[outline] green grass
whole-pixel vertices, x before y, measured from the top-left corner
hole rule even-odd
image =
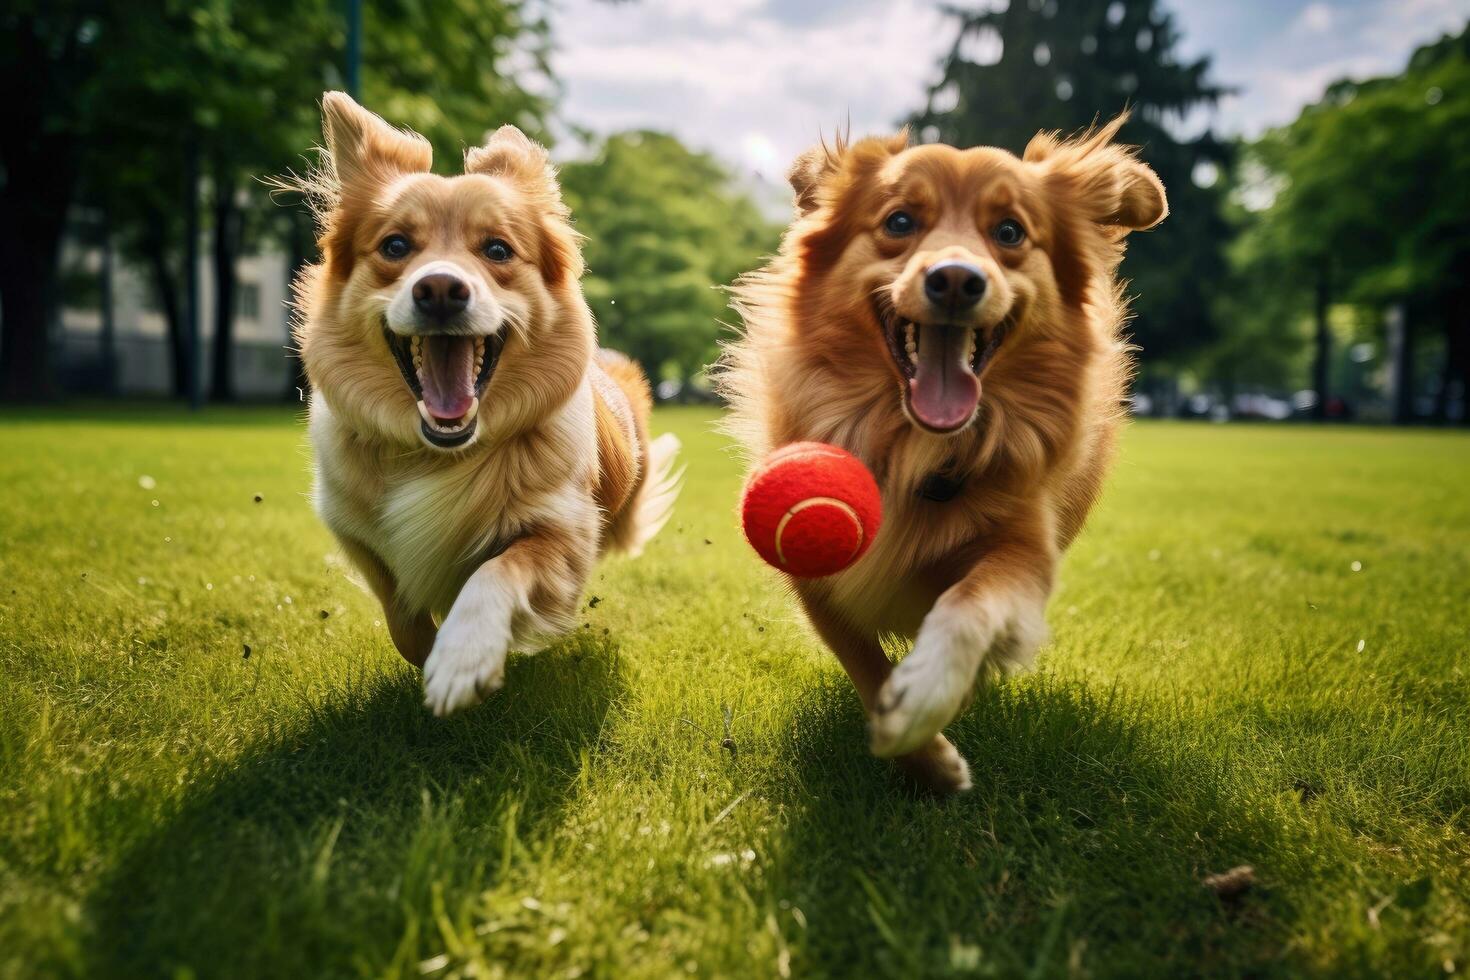
[[[198,422],[154,409],[0,415],[0,975],[354,976],[359,975],[713,976],[1282,974],[1436,976],[1470,963],[1470,442],[1462,434],[1138,424],[1131,431],[1105,501],[1068,559],[1049,617],[1056,636],[1033,671],[985,692],[951,734],[973,765],[976,790],[944,804],[913,798],[865,748],[863,718],[848,683],[742,540],[732,516],[740,469],[702,411],[667,411],[657,421],[685,439],[690,474],[677,518],[639,561],[611,560],[594,575],[583,629],[541,655],[513,660],[506,688],[477,710],[440,722],[422,710],[417,677],[394,653],[373,603],[349,582],[303,496],[309,472],[299,419],[281,412],[208,413]],[[1257,868],[1257,888],[1225,903],[1200,878],[1246,862]],[[724,705],[733,711],[733,751],[722,747]]]

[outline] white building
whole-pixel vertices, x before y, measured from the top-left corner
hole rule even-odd
[[[240,399],[281,399],[294,394],[295,365],[286,348],[289,335],[289,261],[281,254],[267,252],[241,256],[237,263],[236,314],[234,325],[234,389]],[[113,261],[112,302],[116,366],[115,389],[117,394],[167,397],[172,394],[172,361],[166,320],[147,269],[118,255]],[[106,383],[103,319],[100,305],[102,257],[101,249],[80,247],[70,240],[63,250],[57,362],[62,383],[75,394],[105,393]],[[202,390],[207,398],[210,385],[215,317],[212,259],[201,247],[199,273],[201,349],[198,354]]]

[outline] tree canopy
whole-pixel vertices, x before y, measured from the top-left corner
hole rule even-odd
[[[760,257],[775,247],[779,233],[720,163],[708,154],[690,150],[670,135],[636,130],[613,135],[595,146],[591,158],[568,163],[561,168],[562,186],[579,230],[587,237],[584,250],[588,268],[583,288],[600,326],[602,342],[639,359],[653,376],[691,377],[716,357],[720,323],[729,301],[722,287],[758,264]]]
[[[216,230],[241,219],[237,207],[250,209],[257,232],[270,232],[278,217],[252,179],[300,165],[302,153],[321,138],[317,102],[323,90],[344,86],[345,18],[341,0],[204,0],[198,3],[146,0],[125,4],[102,0],[17,0],[0,15],[0,74],[13,98],[0,146],[0,219],[25,233],[11,236],[26,252],[0,262],[4,337],[0,344],[0,396],[34,397],[50,390],[48,326],[53,310],[57,243],[72,205],[84,202],[107,210],[114,235],[134,254],[153,257],[158,289],[172,289],[166,279],[178,275],[187,172],[195,166],[211,190],[211,213]],[[547,64],[548,33],[539,6],[524,0],[385,0],[364,6],[363,99],[391,119],[421,131],[436,147],[436,168],[456,171],[463,147],[477,144],[486,130],[507,121],[540,135],[555,92]],[[240,241],[237,228],[227,239],[215,235],[218,266],[227,270]]]
[[[1038,130],[1076,131],[1131,107],[1133,116],[1122,131],[1121,140],[1141,146],[1143,157],[1163,180],[1171,200],[1171,217],[1156,230],[1131,238],[1126,271],[1137,297],[1131,331],[1146,360],[1174,359],[1210,340],[1218,329],[1210,314],[1211,286],[1223,277],[1228,229],[1220,214],[1220,190],[1207,179],[1228,163],[1229,149],[1209,133],[1185,138],[1177,134],[1195,110],[1212,106],[1227,90],[1210,80],[1209,59],[1182,62],[1177,54],[1178,32],[1171,17],[1156,0],[1015,0],[1003,9],[950,9],[957,37],[941,66],[943,78],[931,89],[927,106],[910,119],[922,140],[942,140],[957,146],[996,145],[1019,153]]]
[[[1254,208],[1240,213],[1242,232],[1232,255],[1237,274],[1253,284],[1259,312],[1241,311],[1247,321],[1261,313],[1279,318],[1311,301],[1313,288],[1328,291],[1332,300],[1373,307],[1402,305],[1416,324],[1436,324],[1442,332],[1447,368],[1441,388],[1465,372],[1467,284],[1470,280],[1470,34],[1462,33],[1417,50],[1402,74],[1356,82],[1344,80],[1329,87],[1322,100],[1304,109],[1296,121],[1268,133],[1246,149],[1242,161],[1242,200]]]

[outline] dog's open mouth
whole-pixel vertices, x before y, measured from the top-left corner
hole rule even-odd
[[[1005,321],[993,328],[938,323],[926,324],[908,320],[881,309],[878,313],[889,351],[907,385],[905,396],[911,415],[923,427],[939,433],[954,432],[968,424],[976,413],[981,393],[981,376],[1003,341],[1007,330]]]
[[[483,336],[448,334],[402,336],[385,329],[385,337],[403,376],[414,395],[421,418],[421,429],[424,439],[437,448],[452,449],[467,445],[475,436],[480,402],[498,361],[504,342],[501,335]]]

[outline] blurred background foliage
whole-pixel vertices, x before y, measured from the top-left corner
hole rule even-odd
[[[1220,138],[1208,128],[1211,107],[1230,90],[1213,76],[1209,58],[1184,59],[1168,4],[1159,0],[1021,0],[947,11],[955,39],[910,122],[918,139],[1021,148],[1038,129],[1075,131],[1128,107],[1134,113],[1124,133],[1169,186],[1173,214],[1157,232],[1133,237],[1126,270],[1138,299],[1131,329],[1142,363],[1135,408],[1169,413],[1260,416],[1375,417],[1464,422],[1470,359],[1465,287],[1470,278],[1470,45],[1464,32],[1420,49],[1396,76],[1335,82],[1293,122],[1250,141]],[[285,256],[288,273],[315,255],[309,220],[297,201],[270,198],[256,178],[300,168],[319,135],[317,102],[323,90],[348,86],[349,0],[13,0],[0,9],[0,77],[8,91],[0,147],[0,397],[20,401],[110,390],[116,366],[104,315],[101,381],[61,383],[69,338],[58,311],[83,303],[109,308],[111,256],[146,278],[151,302],[165,321],[172,391],[232,399],[240,257],[270,249]],[[700,376],[730,315],[722,288],[774,248],[789,211],[770,205],[771,191],[663,132],[585,133],[558,123],[559,86],[548,58],[555,42],[544,5],[523,0],[389,0],[361,5],[361,101],[430,138],[443,173],[490,128],[510,120],[553,146],[588,255],[586,291],[607,342],[643,359],[671,393]],[[192,326],[209,308],[210,362],[201,365]],[[296,367],[282,356],[280,391],[295,397]],[[190,288],[201,265],[208,271],[208,304]]]
[[[716,357],[721,321],[733,321],[723,285],[756,266],[764,254],[774,250],[779,230],[715,157],[689,149],[670,135],[642,131],[616,134],[593,145],[589,158],[566,163],[560,171],[563,190],[578,227],[587,237],[584,249],[588,270],[583,286],[605,342],[639,359],[656,378],[675,381],[694,375]]]

